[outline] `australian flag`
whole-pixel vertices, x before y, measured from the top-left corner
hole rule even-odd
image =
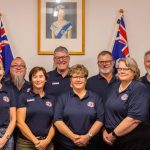
[[[123,13],[117,21],[118,27],[115,40],[114,45],[112,50],[112,54],[115,61],[116,61],[120,58],[124,58],[129,56],[129,52],[127,38],[125,25],[123,15]]]
[[[5,30],[5,28],[4,28],[1,16],[0,17],[0,61],[4,62],[3,63],[4,68],[5,72],[5,74],[6,76],[9,72],[11,63],[13,59],[13,57],[10,46],[8,40]]]

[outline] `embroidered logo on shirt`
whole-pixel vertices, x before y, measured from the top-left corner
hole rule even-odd
[[[30,92],[31,88],[29,88],[28,87],[27,92]]]
[[[59,85],[59,82],[52,82],[52,85]]]
[[[123,94],[121,97],[121,101],[122,100],[124,101],[128,99],[128,95],[127,94]]]
[[[8,103],[10,100],[6,95],[5,97],[4,95],[3,100]]]
[[[88,101],[87,106],[93,108],[95,106],[94,102],[89,102]]]
[[[52,107],[52,103],[48,101],[45,103],[47,105],[45,106]]]
[[[36,100],[35,99],[27,99],[27,102],[31,102]]]

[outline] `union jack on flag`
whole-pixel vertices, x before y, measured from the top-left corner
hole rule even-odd
[[[124,21],[124,17],[122,13],[120,17],[117,21],[118,28],[117,31],[116,36],[113,47],[112,52],[113,57],[116,62],[119,58],[121,58],[129,57],[129,51],[127,38],[125,25]]]
[[[0,61],[4,62],[3,63],[4,68],[5,72],[5,74],[6,76],[9,72],[11,63],[13,59],[13,57],[10,46],[8,40],[5,30],[5,29],[3,25],[2,18],[0,15]]]

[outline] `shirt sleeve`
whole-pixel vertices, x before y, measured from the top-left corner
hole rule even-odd
[[[104,120],[104,109],[103,105],[102,98],[96,94],[97,98],[96,99],[96,107],[95,107],[97,112],[97,116],[96,116],[98,121],[99,121],[103,122]]]
[[[149,110],[149,98],[148,93],[145,86],[141,84],[141,85],[134,89],[129,98],[128,111],[128,116],[135,119],[142,121],[143,121],[143,122],[148,120]]]
[[[27,97],[25,93],[24,93],[20,95],[17,105],[17,108],[27,107]]]
[[[64,108],[65,104],[64,101],[63,96],[59,96],[61,97],[58,97],[57,102],[55,108],[54,118],[54,122],[59,120],[63,120]]]
[[[8,96],[10,100],[10,107],[16,107],[17,103],[16,105],[16,100],[12,89],[8,89],[10,90],[7,89],[7,90]]]

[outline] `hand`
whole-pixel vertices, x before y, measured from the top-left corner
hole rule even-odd
[[[80,138],[73,143],[76,144],[78,146],[83,147],[88,145],[90,138],[87,134],[85,135],[80,135]]]
[[[74,142],[80,138],[80,136],[76,134],[75,133],[71,139],[73,142],[74,143],[76,143]]]
[[[4,137],[3,137],[1,138],[0,139],[0,149],[2,149],[6,143],[8,139]]]
[[[42,140],[40,140],[40,141],[35,147],[39,150],[45,150],[48,145],[50,142],[46,139]]]
[[[112,145],[114,143],[110,140],[108,132],[104,129],[102,132],[103,136],[103,140],[109,145]]]
[[[109,133],[107,138],[110,142],[111,140],[112,145],[115,141],[116,139],[117,138],[113,136],[111,132],[110,135]]]

